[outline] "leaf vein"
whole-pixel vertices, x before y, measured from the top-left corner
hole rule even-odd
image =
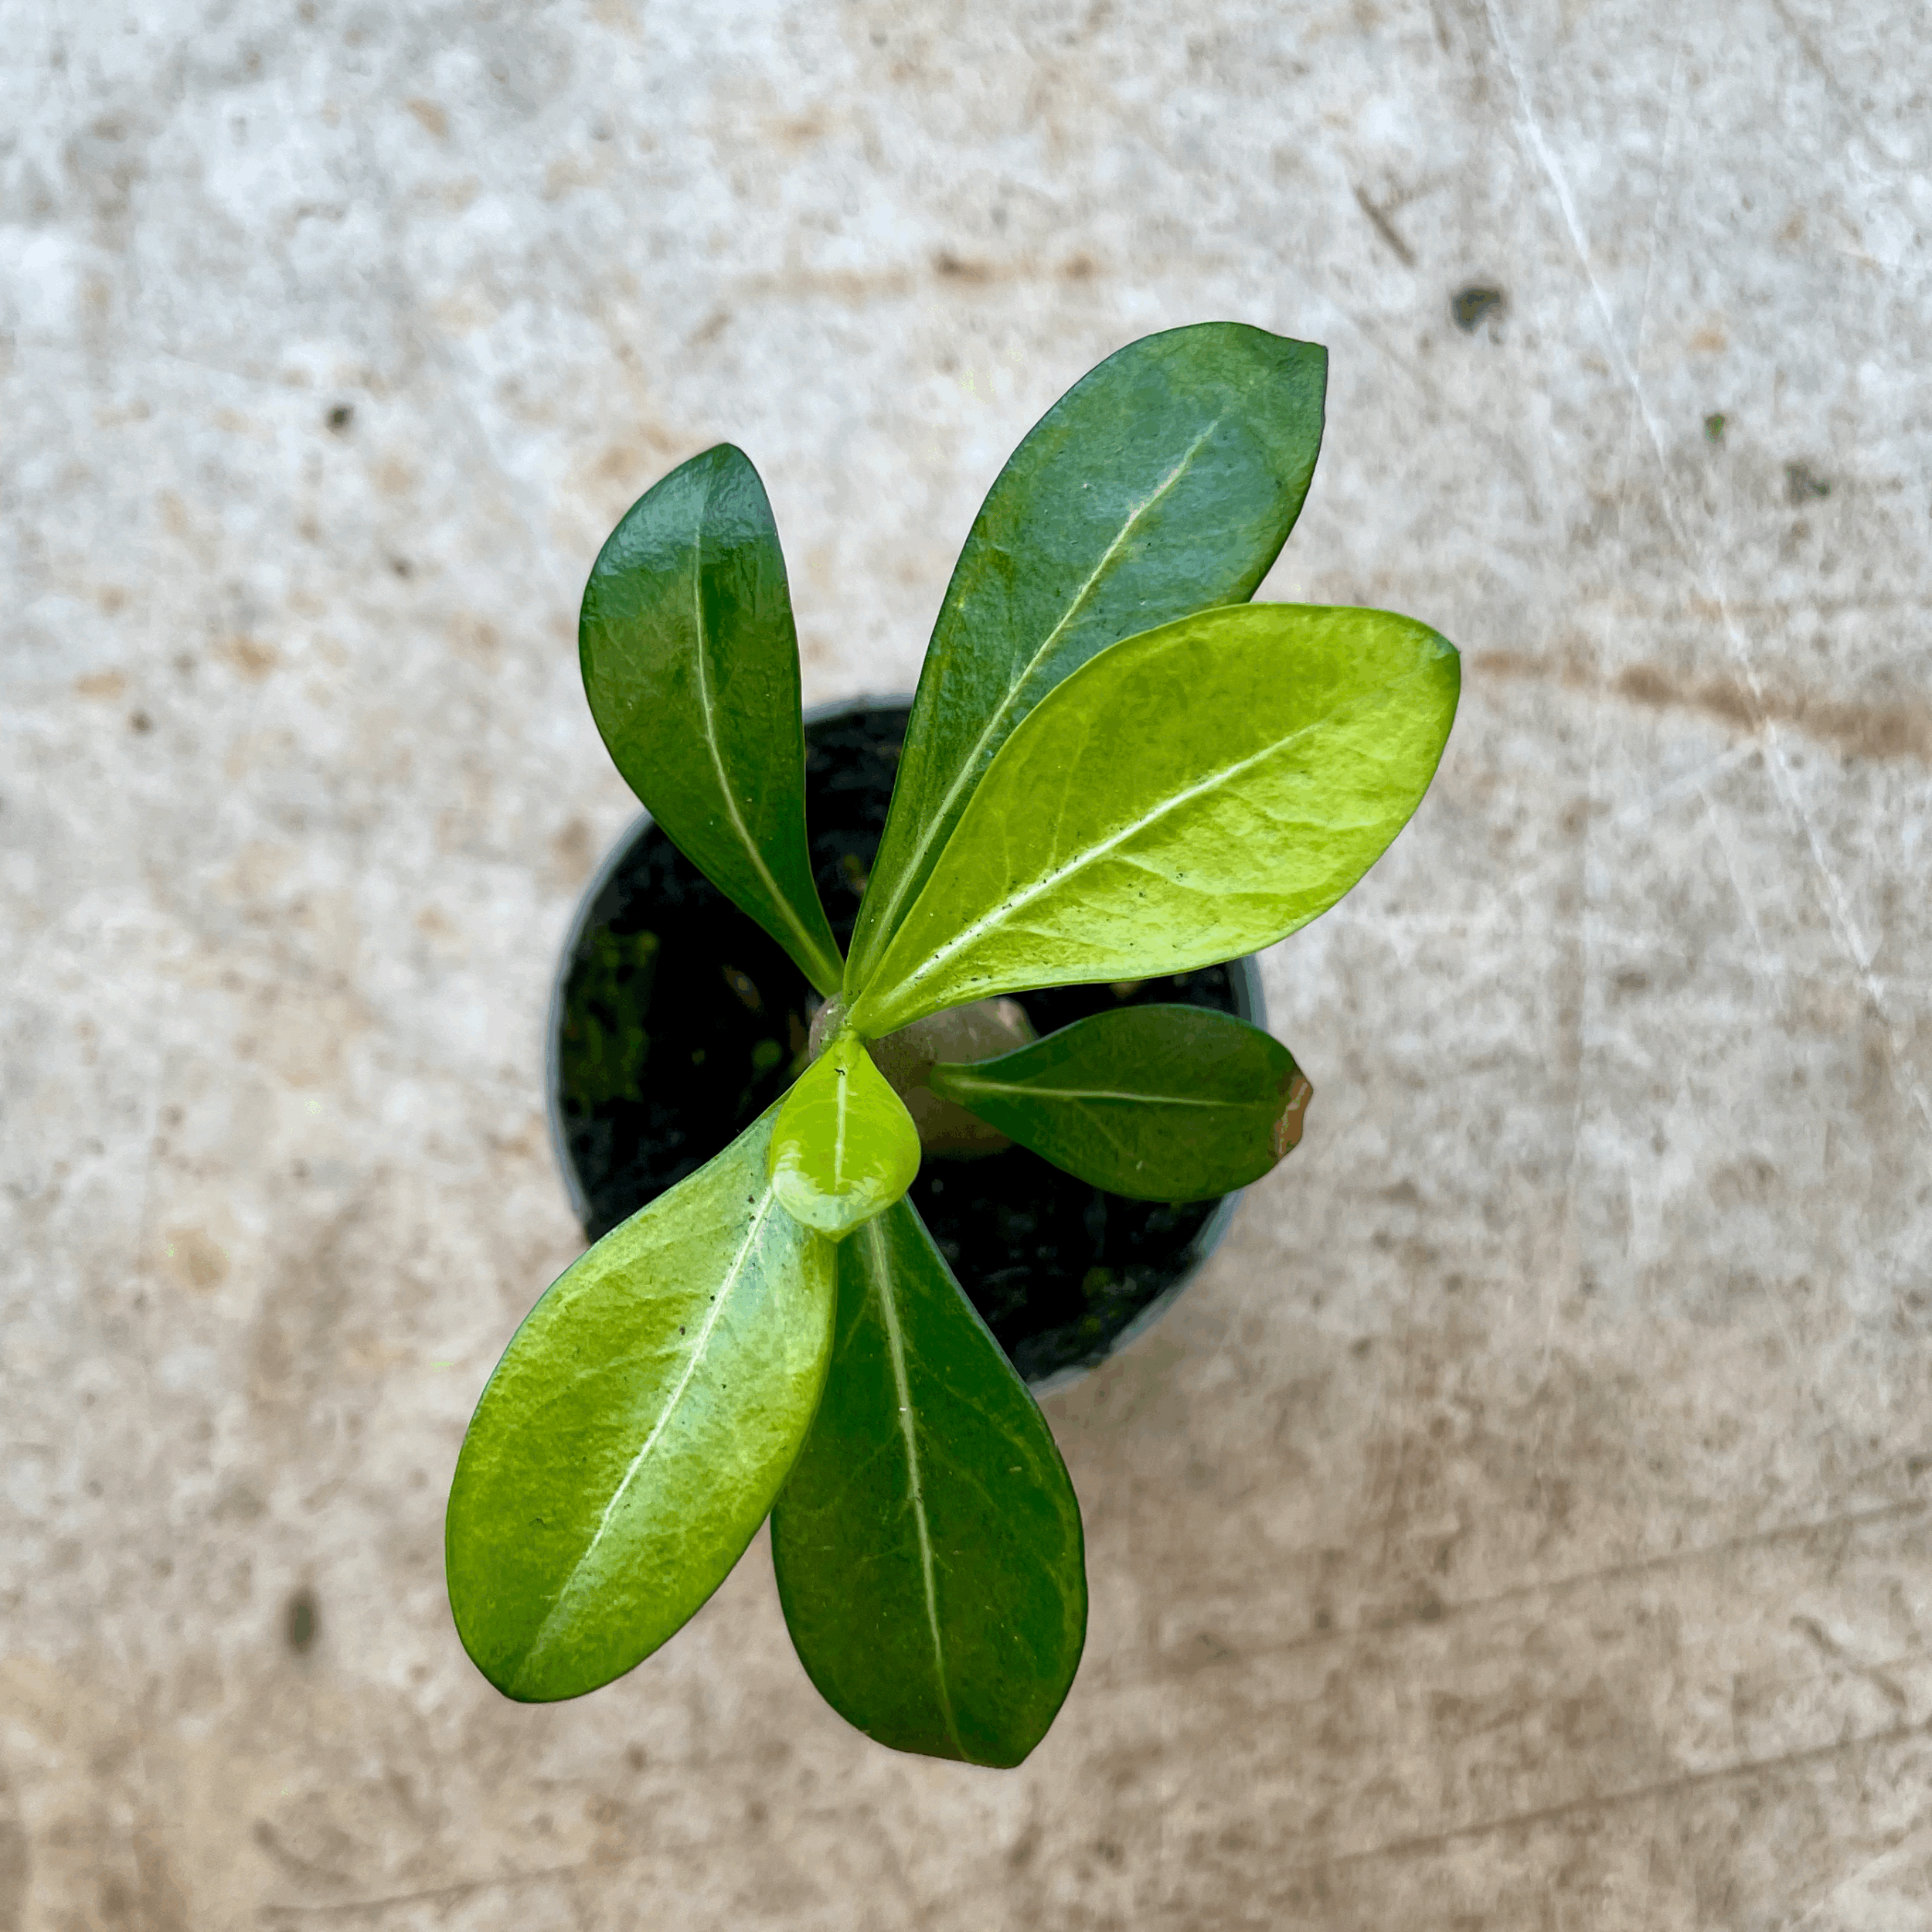
[[[920,966],[896,984],[892,1003],[903,1011],[912,989],[930,978],[937,968],[1026,906],[1107,856],[1120,845],[1198,798],[1222,788],[1257,766],[1277,757],[1301,740],[1330,725],[1338,716],[1363,703],[1385,698],[1396,686],[1426,673],[1424,665],[1361,693],[1241,758],[1212,772],[1196,784],[1170,795],[1107,837],[1087,848],[969,923],[930,954]]]
[[[820,949],[772,872],[743,819],[727,775],[716,735],[716,714],[709,673],[709,634],[705,616],[702,594],[703,563],[702,532],[713,485],[708,474],[698,499],[692,543],[692,595],[697,648],[695,654],[700,709],[708,750],[730,823],[774,906],[799,941],[808,958],[817,959]]]
[[[885,1328],[897,1401],[898,1418],[906,1454],[910,1498],[919,1545],[926,1615],[933,1651],[937,1690],[947,1733],[962,1760],[971,1761],[959,1735],[951,1699],[938,1619],[934,1551],[923,1497],[920,1454],[911,1413],[912,1402],[903,1338],[883,1230],[876,1220],[867,1224],[863,1232],[871,1247],[872,1274]]]
[[[596,1531],[558,1589],[550,1609],[519,1662],[519,1670],[526,1669],[548,1645],[571,1590],[604,1540],[618,1506],[669,1423],[704,1358],[728,1300],[743,1275],[750,1255],[770,1213],[774,1197],[768,1186],[723,1282],[711,1302],[681,1376],[602,1512]]]
[[[1265,1103],[1253,1101],[1230,1101],[1196,1096],[1166,1095],[1157,1093],[1065,1088],[1041,1083],[1013,1083],[981,1080],[966,1081],[954,1078],[947,1083],[964,1096],[1014,1096],[1028,1099],[1072,1101],[1118,1101],[1152,1107],[1191,1107],[1218,1110],[1251,1111]]]
[[[1210,422],[1153,491],[1133,509],[1053,628],[1032,654],[957,768],[937,808],[927,815],[925,825],[907,862],[900,872],[880,921],[880,951],[889,942],[894,929],[894,917],[972,770],[1021,691],[1083,604],[1144,516],[1168,494],[1192,464],[1197,453],[1226,418],[1226,411]]]

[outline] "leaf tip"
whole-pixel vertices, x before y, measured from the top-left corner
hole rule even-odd
[[[1298,1070],[1291,1067],[1283,1083],[1283,1107],[1271,1128],[1271,1146],[1275,1159],[1278,1162],[1298,1145],[1304,1133],[1306,1110],[1313,1093],[1312,1085]]]

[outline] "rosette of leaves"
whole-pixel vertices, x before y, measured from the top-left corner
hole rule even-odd
[[[614,762],[668,836],[787,951],[826,1001],[818,1053],[784,1097],[716,1158],[596,1243],[539,1299],[488,1380],[461,1448],[447,1512],[447,1579],[457,1631],[475,1663],[509,1696],[539,1702],[581,1695],[629,1671],[685,1623],[723,1580],[768,1515],[783,1611],[806,1672],[838,1712],[886,1745],[987,1765],[1017,1764],[1043,1736],[1073,1680],[1087,1614],[1080,1512],[1048,1427],[903,1196],[920,1161],[920,1136],[871,1043],[952,1010],[1030,987],[1141,979],[1222,961],[1276,942],[1330,907],[1361,878],[1414,811],[1439,762],[1458,698],[1458,653],[1425,624],[1379,611],[1250,603],[1302,505],[1320,444],[1326,359],[1321,348],[1224,322],[1158,334],[1124,348],[1073,386],[1027,435],[986,496],[945,594],[917,689],[891,806],[847,957],[841,958],[808,865],[798,660],[785,570],[767,495],[746,456],[720,445],[674,470],[627,512],[595,563],[582,606],[580,662],[591,710]],[[1088,1182],[1148,1199],[1204,1199],[1264,1174],[1296,1140],[1308,1090],[1285,1047],[1238,1019],[1185,1007],[1108,1012],[989,1060],[931,1066],[932,1090]]]

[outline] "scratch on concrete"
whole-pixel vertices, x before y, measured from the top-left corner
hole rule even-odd
[[[1605,349],[1639,412],[1651,442],[1666,519],[1687,560],[1722,611],[1724,633],[1749,697],[1753,725],[1764,741],[1774,790],[1793,828],[1801,834],[1821,885],[1828,914],[1842,951],[1884,1029],[1894,1073],[1913,1101],[1928,1134],[1932,1134],[1932,1098],[1913,1066],[1901,1028],[1871,967],[1869,949],[1860,944],[1842,880],[1828,863],[1815,822],[1799,796],[1766,705],[1762,680],[1752,651],[1730,607],[1727,590],[1690,532],[1670,479],[1664,438],[1637,369],[1617,335],[1607,294],[1598,275],[1570,186],[1546,137],[1495,0],[1484,0],[1485,11],[1516,95],[1520,132],[1554,193],[1566,233],[1592,292]]]

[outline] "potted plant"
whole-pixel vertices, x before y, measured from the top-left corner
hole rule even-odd
[[[586,886],[563,947],[549,1014],[546,1083],[552,1138],[565,1189],[591,1243],[721,1151],[784,1094],[803,1066],[821,998],[784,950],[684,856],[645,812],[618,839]],[[906,1094],[926,1156],[906,1196],[1004,1352],[1036,1395],[1066,1386],[1151,1326],[1187,1287],[1231,1226],[1239,1191],[1194,1201],[1136,1198],[1076,1177],[920,1087]],[[805,713],[805,806],[812,872],[836,941],[847,946],[885,823],[912,702],[910,695],[838,700]],[[970,1059],[1128,1005],[1192,1005],[1267,1026],[1264,994],[1255,960],[1248,957],[1175,974],[1097,985],[1035,988],[1001,1002],[1006,1024],[981,1047],[968,1042],[954,1056]]]
[[[1085,1634],[1086,1596],[1079,1509],[1047,1426],[905,1197],[940,1103],[1121,1192],[1159,1199],[1223,1193],[1267,1170],[1291,1142],[1306,1092],[1284,1048],[1237,1018],[1182,1006],[1128,1007],[1025,1041],[999,1002],[1027,988],[1137,981],[1209,965],[1274,942],[1336,903],[1413,813],[1441,756],[1460,687],[1454,648],[1416,621],[1376,611],[1248,604],[1305,496],[1320,440],[1325,352],[1237,324],[1212,324],[1146,338],[1100,364],[1029,432],[981,507],[947,592],[913,703],[886,823],[842,957],[808,862],[798,658],[783,563],[765,492],[743,454],[720,446],[673,471],[627,512],[592,570],[580,634],[587,694],[607,748],[659,827],[795,961],[822,998],[796,1079],[726,1150],[597,1241],[536,1302],[488,1383],[458,1457],[445,1549],[451,1609],[469,1655],[506,1695],[535,1702],[581,1695],[628,1671],[682,1626],[723,1580],[767,1515],[784,1613],[808,1674],[842,1716],[888,1745],[988,1765],[1016,1764],[1043,1736],[1070,1686]]]

